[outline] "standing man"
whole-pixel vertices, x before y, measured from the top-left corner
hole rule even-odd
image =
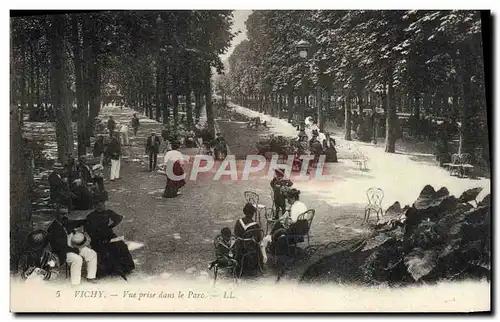
[[[153,171],[156,167],[157,163],[157,157],[161,143],[159,137],[157,137],[155,132],[152,132],[150,138],[149,136],[146,142],[146,154],[149,154],[149,171]]]
[[[117,179],[120,179],[120,166],[121,146],[119,140],[115,137],[111,137],[111,141],[108,145],[107,150],[109,156],[111,160],[111,169],[110,180],[113,181]]]
[[[127,146],[129,145],[128,131],[129,129],[127,124],[125,123],[123,123],[120,127],[120,132],[121,144]]]
[[[136,114],[135,112],[133,115],[132,122],[131,120],[134,135],[134,139],[136,137],[137,133],[140,123],[139,124],[139,119]]]
[[[111,115],[109,118],[107,124],[107,128],[109,132],[110,137],[113,137],[113,134],[116,127],[116,123]]]

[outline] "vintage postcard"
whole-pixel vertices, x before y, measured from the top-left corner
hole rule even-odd
[[[465,10],[132,10],[124,11],[44,12],[11,11],[10,23],[10,312],[491,312],[491,175],[490,140],[491,81],[486,73],[491,67],[490,12]]]

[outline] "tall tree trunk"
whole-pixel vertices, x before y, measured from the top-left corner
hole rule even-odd
[[[99,54],[100,46],[98,35],[98,30],[97,26],[93,23],[91,30],[91,49],[92,54],[91,75],[91,79],[88,80],[91,82],[92,94],[91,99],[89,103],[89,109],[88,114],[87,125],[86,140],[87,146],[90,146],[90,137],[94,136],[94,122],[100,111],[101,95],[101,68],[100,63],[98,58]]]
[[[324,123],[323,112],[322,99],[322,95],[323,95],[321,86],[317,86],[316,100],[317,116],[319,131],[322,132],[324,131]]]
[[[177,93],[172,93],[172,101],[173,113],[174,123],[174,127],[176,130],[179,123],[179,116],[178,112],[179,108],[179,98]]]
[[[162,92],[164,88],[163,83],[163,68],[161,59],[158,56],[157,60],[156,81],[156,121],[160,122],[161,120],[161,104],[163,100],[162,99]]]
[[[199,122],[202,105],[201,102],[201,95],[198,89],[195,92],[195,122],[197,123]]]
[[[475,61],[474,52],[469,46],[465,45],[461,51],[461,77],[463,100],[462,104],[460,106],[460,122],[461,122],[458,154],[469,153],[474,157],[475,153],[474,149],[480,143],[482,138],[477,137],[478,127],[478,123],[476,120],[480,110],[479,102],[481,101],[478,96],[477,72],[475,72],[473,68],[478,65]]]
[[[35,52],[32,44],[30,42],[29,49],[30,47],[29,54],[30,52],[29,61],[29,81],[28,102],[28,109],[30,117],[30,119],[31,119],[35,118],[33,117],[38,114],[34,107],[34,102],[35,96],[34,98],[35,78],[35,69],[34,58]]]
[[[55,110],[56,118],[56,137],[58,152],[58,158],[60,162],[66,162],[67,154],[73,152],[73,136],[72,129],[71,106],[68,99],[68,88],[66,79],[65,52],[64,40],[65,24],[65,19],[64,15],[53,15],[50,38],[51,62],[51,85],[52,103]]]
[[[24,115],[25,107],[27,99],[26,88],[26,53],[25,46],[24,44],[21,48],[21,53],[22,57],[21,62],[21,67],[20,88],[20,103],[19,116],[20,124],[23,125],[24,121]]]
[[[75,86],[77,106],[78,113],[77,126],[77,136],[78,152],[78,156],[85,155],[86,153],[86,123],[87,115],[84,103],[82,81],[82,65],[81,58],[80,41],[78,17],[77,15],[72,15],[72,38],[74,59],[75,73]]]
[[[211,78],[212,74],[211,69],[209,65],[208,65],[206,66],[205,67],[205,80],[204,78],[205,84],[205,99],[206,107],[207,123],[210,131],[211,131],[213,135],[215,131],[215,124],[213,111],[212,100],[212,95]]]
[[[392,70],[388,74],[387,102],[386,115],[386,139],[385,152],[391,153],[395,152],[397,118],[396,109],[394,105],[394,101],[395,99],[394,94],[393,81]]]
[[[192,90],[188,89],[185,95],[186,95],[185,104],[186,102],[186,109],[187,127],[189,129],[191,129],[193,124],[193,111],[191,101],[191,91]]]
[[[166,85],[164,88],[163,86],[162,96],[163,114],[163,124],[169,124],[169,104],[168,95],[166,89]]]
[[[352,126],[351,121],[351,100],[350,95],[346,95],[346,96],[343,103],[344,103],[345,109],[345,119],[344,123],[345,129],[345,140],[351,141],[352,140],[351,133]]]
[[[414,102],[412,108],[412,114],[418,119],[420,119],[420,96],[417,94],[415,94],[414,98]]]
[[[35,80],[36,87],[35,98],[38,110],[39,109],[41,109],[41,102],[42,104],[41,97],[41,89],[40,91],[41,83],[40,75],[41,71],[41,65],[40,67],[41,62],[39,58],[39,55],[37,55],[37,59],[36,78],[36,82]]]
[[[10,61],[10,156],[10,253],[10,268],[12,272],[17,268],[17,264],[24,246],[25,238],[32,228],[31,223],[30,184],[31,178],[29,178],[28,161],[25,155],[25,142],[22,136],[22,131],[19,120],[19,112],[16,100],[15,89],[15,70],[14,61],[12,58]],[[13,57],[13,48],[11,39],[10,49],[11,57]]]

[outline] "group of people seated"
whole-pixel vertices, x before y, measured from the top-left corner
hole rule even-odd
[[[267,121],[265,121],[261,123],[261,121],[260,117],[253,117],[255,118],[251,118],[247,123],[247,128],[255,129],[259,129],[260,125],[261,126],[265,128],[268,128]]]
[[[71,285],[80,285],[82,278],[82,269],[85,264],[86,280],[93,283],[97,279],[109,276],[120,276],[127,281],[127,276],[135,269],[135,265],[123,237],[118,237],[112,229],[122,222],[123,217],[111,210],[106,209],[104,200],[99,200],[94,211],[89,214],[82,220],[69,220],[67,216],[57,213],[55,220],[51,223],[47,230],[35,230],[28,235],[25,249],[18,263],[18,275],[24,280],[38,279],[43,280],[52,280],[58,277],[65,262],[69,270]]]
[[[315,160],[317,163],[319,156],[324,154],[326,157],[326,162],[337,162],[337,152],[335,147],[336,143],[334,138],[332,138],[328,132],[324,133],[319,133],[318,130],[313,130],[311,134],[311,139],[305,132],[301,129],[296,140],[299,151],[299,153],[308,154],[312,154],[315,156]]]
[[[220,267],[234,267],[238,269],[245,268],[252,270],[266,263],[268,253],[278,254],[288,252],[288,245],[299,243],[302,234],[307,233],[309,223],[301,217],[309,208],[299,199],[300,191],[292,187],[293,183],[289,179],[285,179],[283,169],[275,169],[275,176],[270,184],[274,194],[273,226],[269,235],[265,236],[260,224],[254,218],[257,212],[256,206],[251,203],[246,203],[243,209],[244,216],[236,221],[233,234],[228,227],[223,228],[220,235],[216,240],[216,259],[210,263],[210,270],[216,265]],[[243,256],[248,254],[252,256]]]
[[[98,200],[104,199],[106,201],[108,196],[104,186],[103,171],[102,165],[98,163],[93,165],[88,164],[85,156],[80,156],[77,161],[70,155],[68,155],[65,167],[60,163],[55,163],[52,171],[48,178],[50,189],[50,198],[53,203],[60,204],[71,210],[87,210],[93,208]]]

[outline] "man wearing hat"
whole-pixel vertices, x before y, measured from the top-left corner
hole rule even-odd
[[[58,276],[60,268],[60,262],[57,256],[51,252],[48,246],[47,232],[40,230],[36,230],[27,235],[27,241],[26,250],[18,262],[18,273],[22,279],[29,279],[33,277],[38,276],[45,280],[53,280]]]
[[[284,178],[284,173],[283,169],[277,168],[275,171],[275,175],[270,184],[273,191],[275,208],[275,216],[278,217],[284,214],[286,210],[286,195],[289,188],[294,184],[289,180]]]
[[[121,145],[117,137],[116,136],[112,136],[107,148],[107,153],[109,156],[111,160],[111,167],[110,180],[113,181],[117,179],[120,179],[120,165],[121,149]]]
[[[75,229],[84,225],[85,220],[70,220],[66,217],[59,216],[48,228],[48,238],[51,248],[58,257],[61,263],[67,262],[70,268],[71,285],[77,285],[81,284],[81,279],[83,263],[86,262],[87,276],[87,280],[94,281],[96,277],[97,267],[97,253],[89,247],[90,239],[87,234],[75,231]]]
[[[146,147],[145,151],[149,156],[149,171],[154,171],[152,170],[156,169],[157,163],[157,157],[161,143],[159,137],[157,137],[155,132],[151,132],[151,135],[147,138],[146,143]]]
[[[109,132],[109,136],[112,137],[113,137],[114,131],[116,127],[116,123],[113,118],[114,117],[110,116],[109,117],[107,124],[107,128]]]

